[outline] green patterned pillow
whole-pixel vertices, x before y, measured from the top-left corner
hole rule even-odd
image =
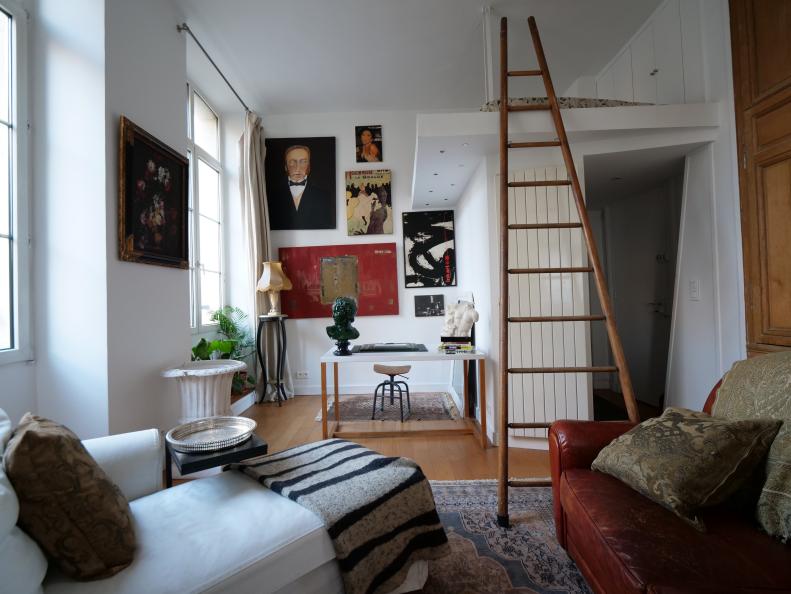
[[[780,426],[780,421],[759,419],[739,421],[729,421],[712,417],[707,414],[679,408],[668,408],[660,417],[647,420],[616,439],[602,450],[592,464],[593,469],[612,475],[655,502],[665,507],[701,531],[706,529],[695,513],[700,508],[722,503],[748,479],[757,465],[762,462]]]
[[[737,362],[724,378],[712,410],[713,415],[731,420],[760,417],[783,420],[784,423],[770,447],[766,464],[766,479],[758,501],[756,512],[758,522],[767,533],[786,542],[791,542],[791,352],[779,352],[760,356]]]

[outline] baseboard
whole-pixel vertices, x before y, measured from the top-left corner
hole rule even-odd
[[[452,387],[447,383],[417,383],[409,382],[409,388],[411,392],[447,392],[451,393]],[[342,384],[339,388],[341,394],[368,394],[372,395],[374,387],[370,384]],[[312,396],[321,394],[321,385],[301,385],[295,382],[294,388],[296,395]],[[331,398],[333,389],[330,378],[327,387],[327,394]]]
[[[256,400],[256,392],[253,390],[244,396],[240,398],[231,404],[231,415],[238,416],[246,410],[255,404]]]

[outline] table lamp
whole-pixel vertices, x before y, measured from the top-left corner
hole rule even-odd
[[[292,284],[282,269],[281,262],[277,261],[269,261],[263,263],[263,272],[257,284],[257,290],[266,293],[270,304],[270,310],[266,315],[273,316],[281,314],[280,307],[280,296],[279,294],[281,290],[291,290]]]

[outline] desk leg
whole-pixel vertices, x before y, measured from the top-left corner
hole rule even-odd
[[[166,444],[165,449],[165,485],[167,489],[173,486],[172,471],[172,460],[170,450]]]
[[[485,369],[485,359],[478,359],[478,374],[479,392],[480,396],[479,400],[480,412],[481,447],[485,449],[488,447],[487,426],[486,382]]]
[[[326,370],[326,363],[322,362],[321,365],[321,402],[322,424],[322,439],[328,439],[327,414],[327,393]]]
[[[333,361],[334,396],[334,416],[336,424],[335,430],[339,430],[340,421],[339,398],[338,363]]]
[[[467,418],[469,414],[469,361],[465,360],[461,363],[463,363],[463,405],[462,418]]]

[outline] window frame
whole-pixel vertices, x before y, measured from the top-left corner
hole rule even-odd
[[[191,298],[190,327],[193,335],[215,332],[219,326],[218,322],[203,324],[201,313],[201,277],[202,265],[200,261],[200,203],[199,170],[198,161],[202,161],[218,173],[218,198],[219,254],[220,308],[226,304],[225,272],[224,215],[223,178],[221,135],[222,118],[206,97],[192,82],[188,82],[187,149],[190,167],[189,191],[190,201],[190,243],[189,247],[190,265],[190,294]],[[194,133],[194,123],[195,113],[194,104],[196,94],[217,118],[217,157],[213,156],[195,142]]]
[[[12,313],[11,311],[13,348],[0,350],[0,365],[16,363],[33,360],[31,270],[31,210],[29,168],[30,155],[29,128],[28,60],[27,31],[29,14],[22,6],[11,0],[0,0],[0,8],[11,17],[9,48],[10,65],[9,74],[11,89],[9,96],[9,127],[11,167],[9,171],[11,217],[10,221],[11,253]]]

